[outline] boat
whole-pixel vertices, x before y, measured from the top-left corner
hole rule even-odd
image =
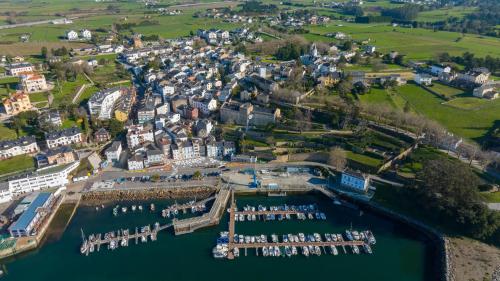
[[[338,251],[336,247],[332,245],[331,244],[330,249],[331,254],[336,255],[338,255]]]
[[[269,252],[267,247],[263,247],[262,250],[263,256],[265,257],[269,256]]]
[[[345,233],[347,240],[352,241],[353,239],[353,237],[350,231],[348,230],[346,230]]]
[[[291,257],[292,253],[291,248],[289,246],[285,246],[285,253],[287,257]]]
[[[127,211],[127,207],[122,207],[121,209],[123,213],[126,213]]]
[[[143,211],[143,209],[142,205],[139,205],[138,208],[139,211]]]
[[[352,231],[351,233],[354,240],[360,240],[360,236],[358,231]]]
[[[373,245],[377,244],[376,243],[376,240],[374,236],[371,231],[367,230],[366,232],[365,230],[365,236],[366,236],[369,243]]]
[[[318,246],[314,246],[315,254],[318,256],[322,255],[321,254],[321,248]]]
[[[242,235],[240,234],[238,238],[239,242],[240,243],[244,243],[245,242],[244,239],[244,235]]]
[[[150,205],[150,209],[152,212],[155,211],[155,206],[152,202]]]
[[[238,248],[235,247],[233,250],[233,253],[234,257],[239,257],[239,253],[240,253]]]
[[[371,254],[373,253],[371,247],[367,244],[363,244],[363,249],[365,253]]]
[[[314,219],[314,217],[312,213],[308,213],[308,218],[310,219]]]
[[[326,220],[326,214],[324,213],[320,213],[320,216],[322,220]]]
[[[286,235],[284,235],[282,236],[283,242],[288,243],[288,236]]]
[[[147,242],[147,236],[146,235],[142,235],[141,237],[141,241],[143,242]]]
[[[296,246],[292,246],[291,248],[292,252],[292,256],[293,254],[294,256],[298,254],[297,247]]]
[[[131,208],[132,211],[135,212],[137,207],[136,205],[132,205]]]
[[[324,234],[324,235],[327,242],[331,242],[332,240],[332,238],[330,234],[328,233]]]
[[[307,257],[309,257],[309,251],[308,247],[304,246],[302,248],[302,254]]]
[[[300,242],[305,242],[305,237],[304,233],[299,233],[299,238]]]
[[[278,239],[278,235],[274,234],[272,234],[271,237],[273,243],[277,243],[279,240]]]
[[[118,215],[118,208],[114,208],[113,211],[113,215],[116,216]]]
[[[359,254],[359,250],[358,246],[354,245],[351,245],[351,250],[352,248],[353,253],[358,254]]]
[[[81,253],[81,254],[85,254],[87,251],[88,245],[88,241],[86,240],[84,240],[82,244],[80,249]]]
[[[95,248],[93,243],[90,243],[89,252],[92,253],[93,253]]]

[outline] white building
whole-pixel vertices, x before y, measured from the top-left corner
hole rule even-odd
[[[117,162],[119,161],[122,150],[122,146],[120,141],[114,141],[110,147],[105,151],[106,158],[108,162]]]
[[[37,144],[34,136],[25,136],[15,140],[10,140],[0,141],[0,159],[7,159],[19,155],[28,154],[32,154],[37,152],[40,150]]]
[[[128,127],[128,130],[126,138],[127,138],[127,143],[129,148],[132,149],[147,142],[154,142],[154,134],[152,129],[151,126],[136,125]]]
[[[341,179],[341,184],[344,186],[360,191],[365,191],[369,188],[370,180],[370,176],[359,173],[352,172],[348,172],[344,171],[342,174]]]
[[[198,108],[203,114],[207,115],[216,110],[217,108],[217,102],[215,99],[211,98],[206,99],[202,98],[194,98],[191,100],[191,104],[194,108]]]
[[[19,76],[24,73],[30,73],[34,71],[35,70],[33,65],[31,63],[27,62],[21,62],[19,63],[15,63],[11,64],[7,67],[7,71],[9,75],[14,76]]]
[[[55,148],[61,146],[65,146],[75,144],[79,144],[83,142],[83,135],[80,129],[76,127],[65,129],[58,131],[46,133],[45,135],[47,147],[50,149]]]
[[[451,68],[449,66],[437,65],[432,65],[430,71],[433,75],[438,76],[439,76],[443,73],[449,73],[451,72]]]
[[[78,40],[78,33],[76,31],[72,30],[66,32],[66,38],[71,41],[76,40]]]
[[[79,161],[68,164],[54,167],[50,166],[45,168],[39,169],[35,172],[21,176],[13,178],[8,181],[9,189],[11,191],[12,195],[16,195],[48,188],[62,187],[69,183],[68,177],[71,172],[79,166]]]
[[[9,188],[9,186],[7,182],[4,182],[0,183],[0,204],[3,203],[11,201],[13,199],[12,194]]]
[[[129,158],[127,163],[128,165],[128,170],[140,170],[144,169],[144,155],[140,154],[136,154]]]
[[[427,74],[422,73],[418,73],[416,74],[414,79],[417,84],[422,85],[431,85],[432,83],[432,76],[431,76]]]
[[[84,29],[80,31],[80,37],[86,40],[90,40],[92,37],[91,31],[87,29]]]
[[[91,115],[95,115],[98,119],[102,120],[106,120],[110,119],[113,115],[113,111],[115,104],[120,97],[125,93],[127,89],[122,87],[116,87],[97,92],[89,99],[88,104],[89,111]]]
[[[43,91],[47,90],[47,87],[46,80],[43,74],[41,74],[30,72],[32,73],[25,73],[21,74],[21,80],[20,82],[22,90],[26,93],[31,93]]]

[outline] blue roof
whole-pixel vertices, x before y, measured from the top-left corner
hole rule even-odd
[[[16,222],[13,223],[9,228],[9,230],[25,230],[32,221],[36,215],[37,212],[36,212],[38,208],[43,206],[53,193],[49,193],[45,192],[43,193],[39,193],[37,196],[23,213]]]

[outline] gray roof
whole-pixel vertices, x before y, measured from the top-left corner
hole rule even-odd
[[[69,128],[57,131],[46,133],[45,134],[45,138],[48,140],[53,140],[58,139],[62,137],[67,137],[74,136],[78,134],[82,133],[81,129],[80,129],[76,127],[72,127],[70,128]]]
[[[0,141],[0,149],[2,150],[9,149],[13,147],[20,146],[24,146],[29,145],[33,143],[36,143],[36,140],[34,136],[24,136],[14,140],[8,140]]]

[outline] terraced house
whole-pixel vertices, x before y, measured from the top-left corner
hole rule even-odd
[[[76,127],[65,129],[58,131],[47,133],[45,135],[46,140],[46,144],[49,149],[55,148],[61,146],[65,146],[75,144],[79,144],[83,142],[83,135],[80,129]]]
[[[16,156],[26,154],[31,154],[39,152],[40,150],[37,144],[34,136],[25,136],[15,140],[10,140],[0,141],[0,159],[7,159]]]

